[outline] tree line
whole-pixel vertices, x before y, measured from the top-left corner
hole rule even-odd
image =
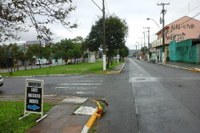
[[[83,39],[80,37],[78,37],[74,39],[64,39],[57,43],[49,43],[44,46],[39,44],[28,45],[24,44],[22,45],[12,44],[12,43],[8,45],[0,45],[0,66],[3,67],[8,67],[13,66],[15,62],[22,62],[23,65],[32,64],[32,65],[35,63],[36,59],[40,59],[44,58],[50,61],[50,60],[55,59],[55,60],[62,59],[66,61],[66,63],[68,59],[73,59],[71,58],[77,59],[83,57],[84,51],[82,48],[83,48]],[[78,39],[81,38],[82,40]]]
[[[24,32],[28,31],[31,27],[35,28],[37,34],[37,38],[41,43],[41,40],[50,41],[53,33],[52,33],[50,28],[48,28],[48,24],[54,24],[59,23],[68,29],[71,28],[76,28],[77,24],[72,23],[68,18],[69,14],[77,8],[72,4],[72,0],[45,0],[45,2],[38,0],[31,1],[29,0],[8,0],[6,1],[0,1],[0,43],[6,40],[13,39],[19,39],[16,33],[19,32]],[[66,61],[71,58],[77,58],[84,57],[84,51],[91,51],[98,52],[102,50],[103,38],[103,18],[99,18],[91,28],[89,35],[84,39],[80,40],[80,38],[70,39],[65,39],[55,44],[51,43],[44,47],[39,44],[32,45],[27,48],[19,47],[17,44],[3,45],[0,46],[0,65],[6,67],[14,65],[14,61],[21,61],[24,65],[27,62],[33,63],[36,58],[56,59],[63,59]],[[128,47],[125,45],[128,34],[128,26],[125,20],[121,19],[115,15],[106,16],[105,23],[105,28],[106,32],[105,34],[107,62],[107,68],[111,62],[112,64],[113,57],[119,54],[122,58],[128,56]]]
[[[15,66],[17,69],[18,65],[17,65],[19,61],[26,69],[27,64],[28,65],[35,65],[36,61],[36,60],[44,58],[48,60],[50,63],[53,58],[56,62],[60,59],[64,60],[67,64],[69,60],[73,59],[74,60],[81,59],[81,61],[84,61],[84,58],[88,58],[88,53],[89,51],[93,51],[95,50],[90,50],[91,46],[88,45],[87,39],[88,38],[84,39],[81,37],[77,37],[73,39],[64,39],[59,42],[55,43],[49,43],[44,46],[45,45],[36,44],[30,45],[22,44],[24,45],[19,45],[15,43],[12,43],[8,45],[2,44],[4,45],[0,45],[0,67],[7,67],[7,68]],[[115,51],[113,48],[113,56],[117,55],[118,52],[121,57],[126,57],[128,48],[124,47],[123,48]],[[94,52],[98,53],[100,58],[101,58],[102,52],[99,48]]]

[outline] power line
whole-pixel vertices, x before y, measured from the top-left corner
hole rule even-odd
[[[200,15],[200,12],[198,13],[184,22],[180,25],[182,25],[188,22],[193,19],[199,15]]]
[[[188,14],[189,14],[193,11],[197,9],[199,6],[200,8],[200,3],[199,5],[195,7],[191,10],[190,10]]]

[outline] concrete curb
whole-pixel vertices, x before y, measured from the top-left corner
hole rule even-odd
[[[125,62],[119,71],[120,74],[121,72],[124,68],[126,64],[126,62]]]
[[[93,126],[97,119],[101,117],[103,112],[103,110],[100,104],[97,100],[94,100],[96,103],[98,107],[97,108],[96,112],[94,113],[93,114],[89,119],[85,125],[84,126],[81,132],[82,133],[88,133],[91,127]]]
[[[158,63],[157,64],[166,66],[170,67],[177,68],[190,71],[195,72],[200,72],[200,69],[196,68],[189,68],[175,65],[168,64]]]
[[[7,76],[3,78],[29,78],[42,77],[48,77],[57,76],[61,77],[68,76],[72,76],[76,75],[74,76],[79,75],[81,74],[51,74],[47,75],[39,75],[25,76]]]
[[[126,64],[127,60],[126,59],[125,63],[123,63],[122,67],[119,69],[121,70],[115,71],[114,70],[106,73],[107,74],[117,74],[121,73],[124,68]]]

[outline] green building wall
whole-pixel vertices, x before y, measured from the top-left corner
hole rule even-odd
[[[190,39],[180,42],[175,43],[177,42],[173,42],[175,41],[170,42],[169,49],[170,60],[173,61],[181,62],[194,63],[200,63],[199,56],[200,58],[200,44],[193,44],[193,40],[191,39]]]

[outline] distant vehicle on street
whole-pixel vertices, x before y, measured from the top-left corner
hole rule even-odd
[[[3,82],[4,84],[2,76],[0,74],[0,87],[3,86]]]
[[[36,65],[47,65],[52,64],[46,59],[39,59],[36,61]]]

